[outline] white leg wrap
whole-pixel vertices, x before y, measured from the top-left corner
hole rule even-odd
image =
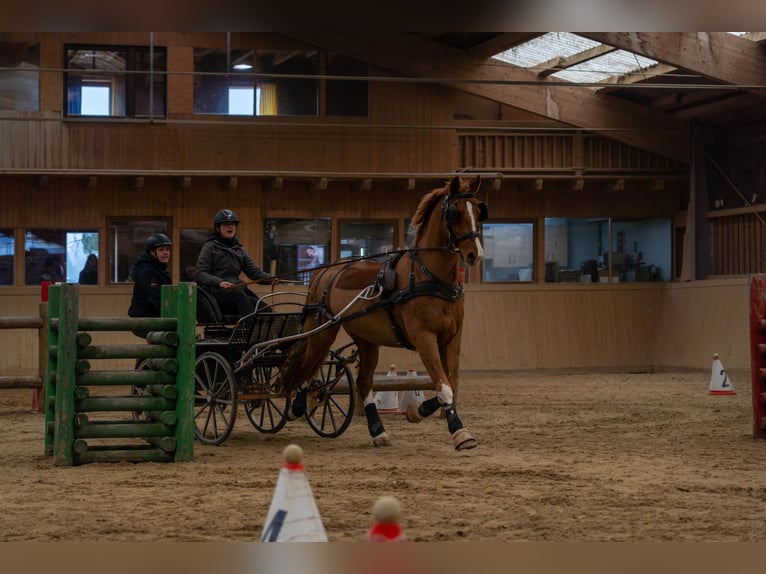
[[[364,399],[364,406],[366,406],[370,404],[375,402],[374,400],[374,396],[372,391],[370,391],[366,397]]]
[[[448,383],[442,381],[442,388],[438,395],[438,399],[441,404],[453,404],[453,393],[451,388]]]

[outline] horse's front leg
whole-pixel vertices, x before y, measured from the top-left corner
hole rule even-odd
[[[464,450],[473,448],[477,446],[476,440],[464,426],[456,411],[454,390],[451,382],[452,378],[457,384],[457,374],[459,363],[459,336],[437,351],[436,341],[434,337],[431,345],[418,348],[421,359],[435,384],[436,395],[420,404],[410,403],[407,408],[407,421],[416,423],[429,416],[441,408],[448,425],[448,429],[452,436],[454,445],[456,450]]]
[[[379,346],[359,340],[355,340],[359,353],[359,366],[356,384],[360,398],[363,402],[369,432],[374,446],[391,446],[391,441],[380,418],[374,398],[373,385],[374,371],[377,365],[379,356]]]

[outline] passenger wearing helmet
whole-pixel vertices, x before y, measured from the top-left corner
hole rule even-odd
[[[222,313],[243,316],[250,314],[255,310],[269,310],[264,306],[259,304],[259,299],[255,293],[245,287],[231,288],[245,282],[239,277],[243,274],[252,280],[266,284],[271,282],[273,276],[261,270],[236,237],[239,220],[237,216],[232,210],[224,209],[217,212],[214,218],[214,231],[201,248],[196,264],[195,280],[199,286],[206,289],[217,301]]]
[[[146,242],[144,251],[140,253],[131,273],[134,283],[132,298],[128,313],[129,317],[161,317],[161,286],[171,284],[172,280],[168,268],[168,263],[171,253],[172,242],[166,234],[158,233],[148,237]]]

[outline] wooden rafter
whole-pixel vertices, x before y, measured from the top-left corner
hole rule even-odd
[[[473,57],[481,59],[486,59],[498,53],[509,49],[544,34],[541,32],[507,32],[498,34],[494,37],[468,50],[468,54]]]
[[[766,55],[758,43],[723,32],[612,32],[582,33],[578,35],[648,57],[672,66],[697,73],[713,81],[727,84],[747,86],[766,86]],[[766,95],[766,90],[755,88],[744,88],[755,93]]]
[[[558,57],[542,63],[535,67],[539,69],[537,75],[542,78],[549,76],[559,71],[563,70],[617,50],[615,47],[604,44],[602,44],[568,57]]]
[[[316,33],[306,32],[290,36],[312,44],[343,52],[406,76],[427,79],[456,79],[452,87],[567,124],[594,130],[609,130],[609,137],[669,157],[685,161],[689,159],[689,125],[637,104],[601,97],[588,90],[574,86],[545,84],[534,73],[521,67],[470,57],[465,51],[456,49],[406,33]]]

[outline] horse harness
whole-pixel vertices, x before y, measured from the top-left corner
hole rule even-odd
[[[455,194],[446,194],[441,206],[441,218],[446,221],[448,245],[442,248],[420,248],[414,247],[399,252],[385,261],[377,275],[372,287],[380,293],[378,301],[371,305],[344,317],[335,317],[326,306],[327,297],[332,286],[343,270],[355,261],[350,261],[334,276],[324,290],[321,299],[318,303],[307,305],[304,310],[304,321],[310,312],[315,312],[315,320],[319,320],[320,314],[324,315],[330,322],[335,323],[352,320],[380,308],[386,309],[392,330],[401,346],[413,351],[415,347],[408,339],[396,321],[393,312],[394,305],[403,303],[419,296],[428,296],[437,297],[450,302],[456,302],[464,296],[464,289],[459,282],[455,288],[435,277],[418,256],[419,250],[444,250],[458,252],[457,244],[465,240],[476,239],[481,233],[477,230],[471,231],[455,239],[452,225],[458,217],[456,204],[462,199],[475,197],[472,192],[463,192]],[[397,289],[396,282],[397,277],[396,268],[404,253],[410,253],[410,267],[408,284],[403,289]],[[487,208],[485,202],[479,202],[478,222],[487,219]],[[429,278],[425,281],[415,282],[415,265]],[[450,203],[451,197],[458,201]],[[322,275],[328,270],[324,268]]]
[[[343,317],[335,317],[327,306],[326,302],[330,289],[343,270],[334,275],[330,282],[325,288],[318,303],[306,305],[304,312],[304,318],[313,311],[317,321],[322,314],[333,323],[349,321],[381,308],[386,309],[392,329],[400,345],[410,350],[416,350],[414,345],[409,341],[396,321],[393,314],[394,305],[403,303],[418,296],[434,296],[452,302],[458,301],[464,294],[463,286],[459,284],[453,288],[435,277],[419,258],[417,254],[417,247],[410,250],[401,252],[384,262],[376,277],[373,287],[380,293],[378,301],[371,305]],[[396,267],[405,252],[411,252],[409,279],[408,285],[401,289],[396,288]],[[415,282],[415,269],[416,263],[419,268],[429,279],[425,281]],[[346,264],[344,268],[353,263],[353,261]]]

